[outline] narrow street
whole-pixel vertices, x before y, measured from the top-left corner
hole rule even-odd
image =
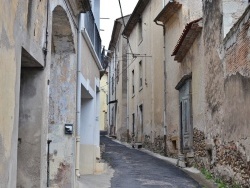
[[[149,155],[139,150],[127,147],[114,141],[106,136],[101,136],[101,144],[105,144],[105,151],[102,157],[115,171],[112,179],[111,180],[111,188],[133,188],[148,187],[152,188],[155,187],[174,188],[185,188],[202,187],[184,172],[178,168],[171,164],[167,162]]]

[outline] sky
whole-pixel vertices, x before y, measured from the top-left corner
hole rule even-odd
[[[118,0],[100,0],[100,30],[104,30],[105,31],[100,31],[101,41],[102,39],[102,45],[105,46],[105,49],[109,49],[108,48],[112,33],[114,22],[117,18],[121,17],[121,14]],[[139,0],[120,0],[123,13],[123,17],[132,13],[138,1]],[[101,19],[103,18],[110,18],[108,19]]]

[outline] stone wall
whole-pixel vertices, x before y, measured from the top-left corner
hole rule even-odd
[[[165,154],[164,149],[164,137],[158,135],[158,136],[152,139],[150,135],[145,135],[144,138],[143,147],[152,151],[156,153],[162,154],[163,155]]]
[[[194,129],[194,156],[193,160],[187,160],[189,166],[193,165],[201,169],[205,168],[213,174],[215,178],[219,178],[231,185],[236,183],[245,187],[249,186],[250,181],[249,176],[250,178],[250,162],[246,154],[245,147],[238,142],[230,141],[232,142],[226,142],[221,140],[218,135],[214,137],[212,143],[207,140],[205,134],[201,131],[195,128]]]

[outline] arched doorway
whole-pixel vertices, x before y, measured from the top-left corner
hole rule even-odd
[[[52,30],[51,53],[49,92],[49,118],[48,122],[49,126],[49,139],[53,141],[50,144],[50,186],[55,185],[61,187],[72,187],[72,183],[74,182],[74,138],[72,134],[65,134],[65,125],[68,124],[75,125],[76,113],[76,59],[74,39],[74,35],[69,18],[65,10],[61,6],[57,6],[53,11],[52,16]]]

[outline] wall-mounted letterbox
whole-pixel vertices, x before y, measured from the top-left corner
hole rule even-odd
[[[65,134],[73,134],[73,124],[65,124]]]

